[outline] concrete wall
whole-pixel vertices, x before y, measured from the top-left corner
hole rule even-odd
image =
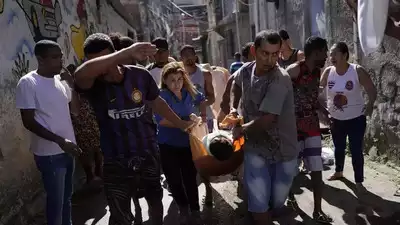
[[[359,46],[356,26],[353,19],[354,17],[353,13],[344,0],[294,0],[288,1],[280,0],[280,8],[274,12],[277,16],[276,19],[277,29],[287,29],[295,48],[302,48],[306,38],[311,35],[319,35],[327,39],[330,46],[334,43],[340,41],[345,41],[348,45],[351,52],[350,61],[358,63],[365,67],[370,74],[378,90],[378,97],[373,115],[368,121],[368,125],[365,142],[365,152],[375,158],[382,159],[385,161],[389,159],[400,163],[400,71],[400,41],[385,35],[381,48],[376,52],[367,56],[362,53]],[[267,7],[260,9],[262,13],[269,13]],[[267,26],[260,29],[272,28],[267,25],[272,24],[271,21],[266,21]],[[250,15],[255,15],[253,8]],[[250,21],[254,21],[253,17]]]
[[[105,32],[116,31],[126,35],[129,30],[133,31],[132,27],[125,22],[104,0],[100,0],[98,6],[94,0],[5,0],[0,0],[0,97],[0,224],[32,224],[27,215],[34,215],[44,204],[35,205],[42,200],[42,187],[38,173],[29,150],[29,139],[26,131],[22,126],[19,114],[15,107],[15,87],[19,78],[29,71],[36,68],[37,63],[33,55],[33,49],[35,41],[46,39],[55,40],[62,46],[65,58],[65,66],[71,63],[78,64],[83,58],[82,44],[88,34],[95,32]],[[41,12],[44,10],[51,13],[45,15],[53,15],[53,18],[45,18]],[[33,199],[41,199],[37,202]]]
[[[368,122],[365,147],[365,151],[373,157],[385,161],[389,159],[394,161],[400,163],[400,91],[400,41],[390,37],[385,36],[380,49],[376,52],[366,56],[361,52],[357,38],[354,39],[353,24],[353,14],[344,1],[337,0],[326,1],[327,7],[330,3],[330,15],[327,19],[328,31],[331,41],[346,41],[351,47],[353,55],[353,60],[358,62],[368,70],[378,90],[378,98],[376,102],[374,112],[371,118]]]
[[[251,30],[249,24],[249,17],[245,17],[241,16],[239,19],[239,31],[237,31],[235,21],[226,25],[224,28],[224,31],[232,30],[234,35],[234,45],[235,51],[233,52],[240,52],[241,54],[241,47],[239,50],[237,46],[238,41],[237,34],[238,33],[239,33],[240,39],[240,46],[242,46],[247,43],[251,41]],[[227,50],[228,48],[226,38],[225,41],[224,41],[220,43],[226,45],[221,49],[225,49],[224,59],[222,60],[223,64],[221,64],[227,68],[229,68],[230,64],[234,62],[235,61],[233,56],[227,54]]]

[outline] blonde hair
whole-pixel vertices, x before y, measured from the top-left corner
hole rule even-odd
[[[182,74],[183,82],[183,88],[185,88],[194,99],[198,92],[198,91],[193,84],[189,78],[186,71],[181,63],[177,62],[170,62],[163,67],[161,74],[161,79],[160,88],[163,89],[168,89],[167,85],[164,82],[168,77],[171,74],[176,73],[180,73]]]

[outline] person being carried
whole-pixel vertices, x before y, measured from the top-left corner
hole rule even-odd
[[[71,225],[71,199],[73,191],[74,156],[80,156],[82,151],[76,144],[74,132],[70,114],[70,109],[73,114],[77,114],[79,110],[78,98],[75,92],[70,85],[74,82],[68,70],[62,67],[62,60],[63,54],[61,48],[58,43],[48,40],[42,40],[37,42],[34,48],[34,53],[38,62],[38,66],[37,70],[32,71],[22,77],[19,81],[16,88],[16,107],[20,109],[21,117],[24,127],[30,131],[31,137],[30,149],[33,153],[37,167],[41,173],[46,195],[46,217],[48,225]]]
[[[327,41],[323,38],[311,36],[307,39],[304,47],[305,53],[305,59],[299,62],[293,64],[286,68],[292,80],[293,84],[296,119],[297,128],[298,144],[300,152],[299,159],[303,161],[303,165],[307,171],[311,171],[311,178],[314,201],[314,208],[313,217],[317,222],[324,223],[331,223],[332,219],[322,211],[321,205],[323,184],[322,178],[323,162],[321,155],[322,153],[322,142],[321,137],[319,116],[317,111],[321,109],[323,113],[327,114],[326,109],[321,106],[319,96],[319,89],[321,70],[324,66],[327,58]],[[290,193],[288,203],[294,207],[298,207],[293,193]]]
[[[294,110],[293,89],[290,77],[285,70],[277,66],[277,62],[281,45],[281,39],[278,33],[274,31],[263,31],[257,34],[252,52],[255,56],[255,62],[247,63],[240,68],[235,76],[232,89],[233,95],[233,104],[231,114],[237,114],[237,109],[240,101],[244,124],[233,129],[233,136],[235,140],[244,136],[245,140],[243,148],[244,154],[244,183],[248,194],[248,209],[252,214],[256,225],[272,225],[271,210],[277,210],[283,207],[289,192],[293,178],[296,173],[298,152],[297,143],[296,123]]]
[[[136,43],[116,53],[110,38],[105,34],[97,33],[89,36],[84,43],[84,51],[88,60],[75,71],[76,89],[86,94],[95,112],[100,130],[101,148],[104,154],[104,163],[103,176],[105,192],[110,210],[110,225],[131,225],[135,219],[131,211],[130,202],[132,197],[141,189],[145,190],[144,196],[149,206],[149,217],[153,225],[162,225],[163,219],[162,191],[160,180],[159,151],[156,138],[156,125],[153,119],[153,111],[161,115],[180,129],[185,130],[194,123],[187,121],[183,121],[176,115],[159,95],[159,90],[148,71],[140,67],[123,65],[120,64],[132,58],[138,61],[143,61],[149,56],[154,55],[157,50],[151,43]]]

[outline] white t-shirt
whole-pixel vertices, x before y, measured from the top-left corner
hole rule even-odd
[[[48,78],[38,75],[36,71],[32,71],[21,78],[17,84],[16,93],[16,107],[19,109],[35,109],[35,120],[50,131],[75,143],[75,136],[70,115],[69,103],[72,98],[72,94],[71,90],[65,81],[60,81],[60,76],[56,76],[55,78]],[[54,155],[64,153],[59,146],[55,143],[42,138],[31,132],[31,142],[30,149],[35,155],[42,156]]]
[[[151,75],[155,81],[158,87],[160,84],[161,80],[161,76],[162,68],[156,67],[153,68],[149,71]]]

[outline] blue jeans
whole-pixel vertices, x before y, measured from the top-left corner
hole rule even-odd
[[[335,166],[336,164],[335,172],[343,172],[344,168],[345,158],[346,142],[347,136],[349,139],[349,146],[352,158],[352,162],[354,173],[355,183],[362,183],[364,180],[364,157],[363,153],[364,135],[366,128],[366,118],[363,114],[362,116],[348,120],[342,120],[332,119],[331,128],[331,132],[334,145],[335,149]]]
[[[289,193],[290,188],[298,166],[298,158],[289,161],[279,162],[272,162],[257,154],[245,151],[244,158],[244,181],[246,189],[248,193],[248,211],[255,213],[266,213],[270,208],[277,209],[283,207]]]
[[[41,173],[45,191],[47,195],[46,216],[48,225],[72,225],[71,212],[71,200],[73,189],[73,183],[74,161],[73,157],[65,153],[62,154],[47,156],[34,156],[35,161],[38,168]]]

